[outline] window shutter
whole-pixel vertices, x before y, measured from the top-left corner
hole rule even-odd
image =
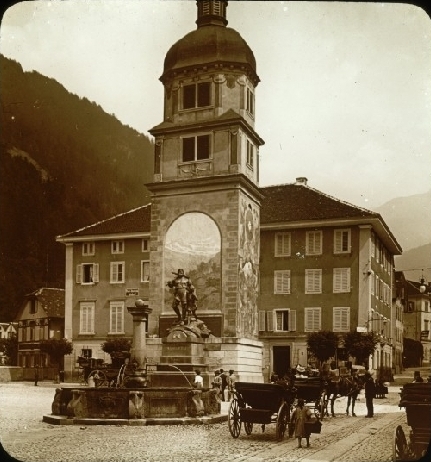
[[[342,232],[338,230],[336,230],[335,233],[335,253],[337,253],[341,252],[342,248]]]
[[[80,264],[79,263],[76,267],[76,283],[80,284],[81,282],[82,284],[82,265]]]
[[[93,264],[93,282],[99,282],[99,264]]]
[[[259,310],[258,315],[258,321],[259,331],[264,332],[265,330],[265,325],[266,311],[262,310]]]
[[[267,331],[273,331],[274,329],[273,324],[274,326],[274,312],[272,311],[268,311],[267,314]]]
[[[290,310],[289,315],[289,331],[296,331],[296,310]]]

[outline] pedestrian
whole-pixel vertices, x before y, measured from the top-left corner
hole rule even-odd
[[[352,416],[356,416],[354,409],[356,401],[357,398],[361,388],[358,377],[356,372],[352,372],[352,382],[351,387],[347,394],[346,416],[347,415],[349,415],[349,408],[351,404],[351,406]]]
[[[294,434],[298,441],[298,448],[302,448],[302,438],[306,437],[307,447],[311,446],[310,445],[309,440],[310,433],[306,432],[305,422],[311,419],[311,412],[309,408],[305,404],[304,399],[300,398],[299,397],[295,411],[292,414],[292,419],[291,421],[294,426]]]
[[[198,389],[202,389],[203,387],[203,378],[201,375],[201,374],[200,370],[196,370],[195,373],[194,387]]]
[[[228,372],[224,372],[224,370],[222,369],[220,369],[220,374],[222,382],[221,391],[222,397],[222,401],[227,401],[226,392],[228,381]]]
[[[215,377],[213,382],[213,386],[216,390],[217,388],[217,396],[221,396],[222,379],[220,374],[220,370],[216,370],[215,373]]]
[[[34,376],[34,386],[38,386],[39,376],[39,370],[38,365],[35,365]]]
[[[415,371],[414,374],[414,378],[413,383],[420,383],[424,382],[423,378],[421,376],[420,371]]]
[[[366,418],[372,418],[374,415],[373,400],[375,397],[376,393],[376,389],[374,381],[371,376],[370,372],[366,372],[364,376],[365,380],[365,386],[364,384],[365,392],[365,398],[366,402],[367,412]]]
[[[228,384],[228,401],[230,401],[234,398],[235,386],[236,377],[235,376],[234,371],[232,368],[230,371],[229,369]]]

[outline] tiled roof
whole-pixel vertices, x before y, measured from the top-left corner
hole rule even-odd
[[[46,313],[50,317],[64,317],[65,313],[65,290],[58,288],[40,288],[28,296],[30,298],[34,296],[38,301],[41,305]]]
[[[264,196],[261,206],[261,224],[263,225],[272,223],[338,219],[353,218],[379,218],[379,214],[353,205],[335,198],[303,184],[296,184],[292,183],[259,188]]]
[[[133,209],[127,212],[115,216],[80,229],[58,237],[59,240],[77,237],[111,234],[127,233],[150,232],[151,220],[151,204],[147,204],[147,205]]]

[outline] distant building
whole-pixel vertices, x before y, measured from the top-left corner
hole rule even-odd
[[[12,338],[17,335],[17,331],[18,325],[16,322],[0,322],[0,339],[5,339]],[[7,357],[5,355],[3,351],[0,351],[0,365],[5,365],[7,361]]]
[[[396,373],[399,373],[403,368],[403,349],[404,327],[404,314],[406,311],[408,304],[408,293],[407,286],[408,282],[405,277],[404,273],[401,271],[395,271],[394,275],[392,291],[392,301],[393,315],[392,319],[393,337],[392,342],[394,350],[393,351],[393,362]]]
[[[49,360],[46,354],[40,351],[39,345],[42,340],[54,338],[59,339],[64,338],[65,289],[56,288],[41,288],[27,295],[26,295],[23,303],[17,314],[16,319],[18,326],[18,365],[27,368],[38,366],[48,366]]]

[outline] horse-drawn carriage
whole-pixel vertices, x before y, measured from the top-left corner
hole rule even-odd
[[[418,460],[425,455],[429,446],[431,439],[431,383],[408,383],[403,386],[400,393],[401,399],[398,407],[405,407],[407,418],[407,423],[411,428],[408,442],[401,424],[395,430],[393,445],[393,462],[402,462]]]
[[[314,413],[317,418],[322,419],[325,415],[328,401],[327,400],[327,383],[321,376],[316,376],[314,377],[296,377],[293,383],[293,386],[296,390],[295,395],[296,399],[303,399],[306,404],[313,404]]]
[[[124,361],[114,364],[105,363],[103,359],[89,358],[79,356],[77,361],[79,366],[79,375],[81,383],[86,385],[94,382],[95,387],[123,387],[127,381],[130,374],[134,373],[135,369],[133,366]]]

